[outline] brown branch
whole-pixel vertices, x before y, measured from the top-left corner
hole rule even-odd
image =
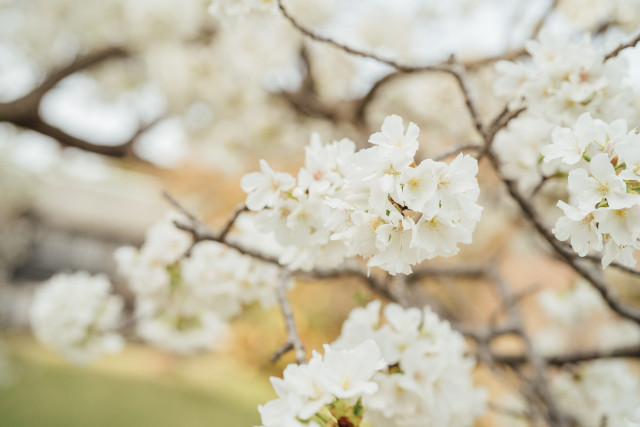
[[[559,0],[552,0],[547,8],[534,27],[529,38],[533,39],[537,38],[547,20],[554,11],[558,5]]]
[[[164,191],[163,196],[174,208],[188,219],[189,224],[178,221],[173,222],[176,227],[191,234],[193,239],[192,249],[197,243],[204,241],[215,241],[237,251],[242,254],[287,269],[276,258],[228,240],[228,234],[221,238],[221,233],[215,233],[173,197]],[[353,277],[360,279],[374,292],[392,302],[401,303],[400,298],[391,288],[388,275],[380,276],[369,272],[365,266],[353,263],[338,269],[316,269],[309,271],[303,271],[299,270],[290,272],[291,276],[308,280],[317,280]],[[512,324],[493,327],[470,327],[458,322],[452,322],[452,327],[464,335],[476,341],[488,342],[499,336],[517,332]],[[426,277],[443,277],[450,276],[472,278],[477,278],[487,273],[480,267],[469,267],[467,268],[427,268],[418,270],[411,276],[407,276],[407,282]],[[232,215],[229,222],[235,221],[237,215]],[[232,228],[228,223],[223,229]]]
[[[476,144],[464,144],[459,146],[458,146],[451,149],[432,158],[436,161],[441,161],[449,157],[460,153],[464,151],[476,151],[483,152],[483,147]]]
[[[407,279],[409,283],[415,282],[427,277],[453,277],[473,279],[486,277],[488,272],[485,266],[466,266],[464,267],[426,267],[415,269],[412,275],[410,275]]]
[[[0,121],[8,121],[12,122],[19,121],[20,119],[37,115],[42,98],[63,79],[77,72],[88,68],[92,66],[110,59],[119,58],[128,56],[128,52],[121,47],[114,46],[92,52],[79,56],[72,62],[64,66],[50,72],[39,85],[23,97],[7,103],[0,103]]]
[[[626,273],[638,276],[640,276],[640,271],[617,262],[611,262],[610,266]],[[602,257],[595,255],[588,255],[583,258],[585,258],[596,263],[602,263]],[[567,250],[571,250],[568,247]]]
[[[237,207],[232,215],[227,222],[227,223],[220,233],[219,237],[221,240],[225,240],[239,216],[244,212],[248,211],[247,206],[243,203]]]
[[[556,405],[548,386],[546,378],[546,362],[535,350],[532,342],[527,333],[520,308],[517,304],[511,304],[506,307],[515,326],[518,334],[524,342],[525,346],[525,358],[533,368],[532,386],[538,396],[543,403],[548,413],[544,415],[548,420],[550,425],[555,426],[566,426],[565,418]],[[513,299],[508,287],[501,276],[495,268],[492,268],[490,272],[492,280],[501,296],[503,301],[509,301]]]
[[[294,349],[293,343],[289,341],[288,341],[275,351],[270,360],[271,363],[275,363],[282,358],[285,354]]]
[[[512,306],[520,303],[524,299],[534,294],[540,290],[540,285],[532,285],[521,291],[517,293],[510,294],[510,297],[507,299],[503,299],[501,304],[489,315],[489,323],[494,324],[497,322],[499,316],[506,311],[508,311]]]
[[[133,145],[135,141],[157,123],[163,119],[163,117],[158,118],[149,123],[142,126],[126,141],[116,145],[105,145],[93,143],[81,138],[72,135],[57,127],[45,123],[39,116],[35,116],[22,120],[13,123],[19,126],[39,133],[54,139],[63,146],[77,148],[81,150],[115,158],[134,157],[139,159],[133,151]]]
[[[304,347],[301,341],[293,315],[293,312],[287,296],[288,285],[291,279],[290,274],[287,273],[282,275],[280,283],[277,289],[277,297],[281,312],[284,319],[287,332],[287,343],[276,352],[271,359],[273,363],[292,348],[295,352],[296,360],[297,364],[302,364],[306,363],[306,355]]]
[[[366,123],[367,111],[369,106],[380,92],[382,88],[399,77],[404,75],[406,73],[398,72],[393,72],[386,75],[374,83],[365,96],[356,101],[354,116],[354,120],[358,123]]]
[[[110,157],[120,158],[127,157],[136,157],[132,149],[133,144],[141,135],[158,122],[160,118],[140,127],[131,138],[116,145],[107,145],[97,144],[72,135],[63,130],[44,121],[40,113],[40,108],[43,97],[61,81],[65,78],[77,72],[111,59],[128,57],[129,53],[122,47],[114,46],[79,56],[71,63],[50,72],[40,84],[26,95],[16,100],[6,103],[0,103],[0,122],[5,121],[22,128],[28,129],[57,140],[63,146],[72,147]]]
[[[634,307],[624,304],[617,298],[604,280],[598,276],[595,272],[580,261],[578,256],[572,251],[565,248],[562,243],[558,240],[544,223],[530,201],[518,191],[516,182],[507,178],[502,174],[499,161],[494,151],[491,147],[487,152],[487,156],[500,178],[505,184],[510,195],[519,206],[521,211],[538,232],[551,246],[561,258],[579,274],[592,284],[596,290],[600,293],[606,303],[611,309],[622,317],[632,320],[636,323],[640,324],[640,311]]]
[[[574,364],[601,359],[620,358],[640,358],[640,344],[630,346],[626,346],[603,350],[598,349],[576,352],[546,357],[546,363],[550,365],[559,366],[570,364]],[[494,360],[498,363],[514,366],[518,366],[527,363],[526,357],[519,355],[494,355]]]
[[[616,48],[607,54],[605,55],[604,59],[605,61],[615,57],[623,50],[628,48],[633,47],[640,42],[640,33],[633,38],[628,42],[620,45]]]
[[[371,53],[364,52],[346,45],[338,42],[331,38],[317,34],[299,23],[289,12],[284,5],[282,0],[277,0],[281,14],[301,33],[313,40],[333,46],[350,54],[360,57],[374,59],[380,62],[402,71],[414,71],[421,67],[404,66],[392,60],[379,57]]]
[[[521,211],[538,232],[552,247],[563,260],[575,271],[591,283],[600,294],[610,308],[621,316],[640,324],[640,310],[622,303],[614,294],[605,281],[592,270],[583,264],[574,252],[566,248],[553,234],[540,217],[536,210],[529,200],[519,192],[516,181],[509,179],[503,175],[498,158],[492,146],[492,142],[498,132],[508,124],[511,120],[524,111],[524,107],[507,114],[501,113],[493,122],[487,133],[482,135],[485,140],[486,154],[502,182],[505,184],[510,195],[519,206]]]

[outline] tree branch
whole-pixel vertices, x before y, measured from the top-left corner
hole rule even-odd
[[[16,100],[6,103],[0,103],[0,121],[6,121],[22,128],[28,129],[57,140],[61,145],[78,148],[85,151],[116,158],[131,157],[136,157],[132,149],[133,144],[141,135],[158,122],[161,118],[155,120],[148,124],[141,126],[130,139],[116,145],[106,145],[96,144],[81,138],[72,135],[59,128],[46,123],[40,115],[40,108],[43,97],[61,81],[65,78],[77,72],[111,59],[128,57],[128,51],[119,46],[113,46],[78,56],[75,60],[65,66],[61,67],[50,72],[41,83],[28,94]]]
[[[287,343],[278,350],[273,356],[271,360],[275,362],[287,352],[292,349],[295,351],[296,360],[298,364],[306,364],[306,355],[304,347],[300,339],[296,324],[293,316],[293,312],[287,296],[288,285],[291,278],[290,277],[289,273],[283,274],[279,285],[277,289],[277,298],[284,319],[287,332]]]
[[[487,156],[500,178],[505,184],[510,195],[518,205],[524,215],[539,233],[551,246],[561,258],[579,274],[592,284],[596,290],[600,293],[606,303],[611,309],[622,317],[632,320],[636,323],[640,324],[640,310],[622,303],[614,294],[605,281],[598,276],[595,272],[580,261],[575,253],[566,249],[563,245],[546,226],[531,203],[518,191],[516,182],[507,178],[502,174],[498,158],[492,148],[487,150]]]
[[[590,350],[551,356],[545,358],[547,364],[557,366],[561,366],[569,364],[573,364],[601,359],[618,358],[640,358],[640,344],[630,346],[626,346],[603,350],[599,349]],[[493,354],[494,360],[498,363],[514,366],[518,366],[527,363],[526,357],[520,355],[510,356]]]
[[[620,45],[616,48],[607,54],[605,55],[604,59],[605,61],[615,57],[623,50],[628,48],[633,47],[640,42],[640,33],[633,38],[628,42]]]
[[[545,417],[551,426],[566,426],[565,418],[556,405],[548,386],[546,378],[546,362],[535,350],[533,344],[526,331],[520,307],[516,304],[508,304],[507,309],[514,324],[518,334],[524,342],[525,346],[525,358],[530,363],[533,368],[533,373],[532,386],[543,403],[548,412]],[[513,299],[508,287],[496,269],[492,268],[490,271],[490,275],[503,301],[507,302]]]

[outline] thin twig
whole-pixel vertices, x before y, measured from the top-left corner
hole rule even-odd
[[[550,365],[559,366],[570,364],[574,364],[602,359],[621,358],[629,358],[640,359],[640,344],[635,345],[618,347],[610,349],[601,349],[587,350],[545,357],[546,363]],[[519,355],[500,355],[494,354],[494,360],[498,363],[514,366],[518,366],[527,363],[526,357]]]
[[[16,100],[6,103],[0,103],[0,121],[9,122],[19,127],[34,131],[57,140],[61,145],[80,149],[85,151],[116,158],[133,157],[139,160],[132,148],[135,141],[151,127],[155,125],[162,117],[142,126],[127,140],[115,145],[107,145],[97,144],[72,135],[61,129],[48,123],[41,117],[40,110],[41,102],[46,94],[65,78],[75,73],[111,59],[128,57],[129,51],[117,45],[78,56],[74,61],[49,73],[41,83],[26,95]]]
[[[529,200],[522,195],[517,188],[516,182],[505,177],[502,173],[499,161],[492,148],[487,151],[487,156],[501,179],[505,184],[510,195],[519,206],[524,215],[539,233],[552,247],[561,258],[579,274],[592,284],[596,290],[600,293],[606,303],[611,309],[622,317],[632,320],[636,323],[640,324],[640,311],[634,307],[628,305],[621,302],[603,279],[598,276],[595,272],[580,261],[578,256],[573,251],[567,250],[559,240],[558,240],[544,223]]]
[[[409,284],[420,280],[426,277],[453,277],[474,279],[486,277],[487,273],[486,267],[482,266],[459,266],[455,267],[424,267],[415,269],[413,273],[407,279]]]
[[[275,351],[270,360],[271,363],[275,363],[282,358],[285,354],[294,349],[293,343],[289,341],[288,341]]]
[[[455,155],[464,151],[477,151],[481,152],[484,148],[482,146],[475,144],[464,144],[459,146],[458,146],[451,149],[432,158],[436,161],[441,161],[451,156]]]
[[[628,42],[620,45],[616,48],[607,54],[605,55],[604,60],[606,61],[617,56],[621,51],[628,48],[633,47],[640,42],[640,33],[639,33]]]
[[[528,287],[517,293],[511,294],[509,299],[503,299],[501,304],[490,314],[489,319],[489,324],[495,324],[497,321],[499,316],[506,311],[508,311],[512,306],[517,304],[527,297],[530,296],[540,290],[540,286],[536,284]]]
[[[547,8],[534,27],[529,38],[533,39],[537,38],[541,31],[544,25],[556,8],[558,6],[559,0],[552,0]]]
[[[617,262],[611,262],[610,266],[626,273],[633,275],[640,276],[640,271]],[[588,255],[583,257],[595,263],[602,263],[602,257],[595,255]]]
[[[280,283],[277,289],[277,298],[285,323],[287,334],[287,343],[276,352],[272,358],[272,361],[277,361],[280,357],[286,353],[285,348],[294,350],[297,363],[302,364],[306,363],[306,355],[304,347],[300,339],[296,324],[293,316],[293,312],[287,296],[288,287],[291,277],[289,273],[284,273],[281,278]],[[290,343],[290,347],[286,345]]]
[[[546,361],[535,350],[532,342],[525,328],[521,311],[519,306],[515,304],[508,305],[508,311],[511,317],[511,321],[515,322],[517,330],[525,345],[525,356],[533,368],[533,374],[532,385],[548,411],[547,417],[550,425],[562,427],[566,425],[564,417],[557,406],[552,396],[547,383],[546,376]],[[492,279],[499,293],[504,301],[508,301],[513,298],[506,283],[496,269],[492,267],[491,272]]]
[[[228,234],[231,230],[239,216],[241,213],[248,211],[247,206],[243,203],[237,207],[233,213],[220,233],[219,237],[221,240],[225,240]]]

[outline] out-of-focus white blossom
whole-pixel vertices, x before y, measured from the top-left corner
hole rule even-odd
[[[510,122],[508,126],[496,135],[493,146],[502,164],[502,171],[505,177],[516,181],[520,190],[525,193],[529,193],[540,183],[543,178],[564,172],[561,162],[557,161],[551,162],[541,162],[541,149],[548,144],[552,126],[545,118],[525,114]]]
[[[92,276],[85,272],[78,272],[73,274],[59,274],[53,277],[36,290],[30,313],[31,326],[36,337],[39,341],[51,346],[75,363],[85,364],[104,354],[118,352],[122,347],[124,341],[116,331],[121,320],[123,302],[121,298],[112,294],[111,284],[107,277],[100,275]]]
[[[633,92],[623,83],[628,71],[625,58],[617,57],[604,61],[605,50],[593,45],[588,38],[579,44],[543,31],[538,40],[527,42],[526,49],[531,55],[531,65],[509,65],[510,63],[498,62],[497,69],[501,76],[495,83],[495,92],[513,98],[524,98],[529,112],[557,124],[565,126],[574,122],[582,113],[590,112],[595,116],[607,121],[630,118],[634,113],[632,108]]]
[[[372,135],[369,141],[375,146],[355,152],[355,143],[345,139],[323,146],[315,135],[306,151],[306,164],[299,172],[296,185],[293,189],[280,184],[281,179],[262,162],[262,173],[255,172],[243,177],[243,188],[248,192],[247,203],[250,208],[260,211],[256,219],[264,231],[273,231],[280,244],[288,246],[280,260],[295,268],[311,269],[315,266],[335,267],[347,256],[359,255],[369,259],[368,265],[383,268],[392,274],[411,272],[411,266],[425,259],[458,254],[458,243],[469,243],[482,209],[478,204],[477,162],[473,157],[460,155],[450,165],[428,159],[416,165],[414,159],[418,146],[418,127],[411,122],[405,132],[401,117],[393,115],[386,118],[381,131]]]
[[[555,290],[547,290],[543,291],[538,294],[538,301],[541,306],[550,317],[563,323],[569,325],[581,322],[594,313],[602,311],[605,307],[604,303],[601,296],[597,292],[589,283],[583,280],[577,280],[573,286],[567,289]]]
[[[125,277],[136,298],[136,317],[138,333],[141,337],[162,348],[185,354],[218,347],[226,329],[226,322],[241,312],[244,306],[257,302],[263,307],[269,307],[276,303],[275,289],[279,282],[279,271],[277,267],[251,258],[216,242],[204,241],[192,247],[188,257],[187,252],[192,243],[192,236],[174,226],[173,220],[179,218],[172,215],[150,227],[146,240],[140,249],[124,247],[117,250],[115,256],[120,273]]]
[[[575,418],[582,427],[597,427],[601,425],[602,419],[606,417],[608,425],[615,426],[624,426],[627,420],[632,418],[640,405],[640,383],[632,368],[626,360],[601,360],[585,363],[569,371],[563,371],[553,378],[551,382],[551,390],[561,409]]]

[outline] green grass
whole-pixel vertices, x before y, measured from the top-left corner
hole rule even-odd
[[[13,360],[16,376],[16,384],[0,390],[0,426],[15,427],[25,426],[34,427],[94,427],[133,426],[138,427],[151,426],[155,427],[174,426],[251,427],[260,424],[255,402],[238,401],[237,395],[224,393],[224,389],[208,390],[181,383],[150,380],[49,363],[17,356]]]

